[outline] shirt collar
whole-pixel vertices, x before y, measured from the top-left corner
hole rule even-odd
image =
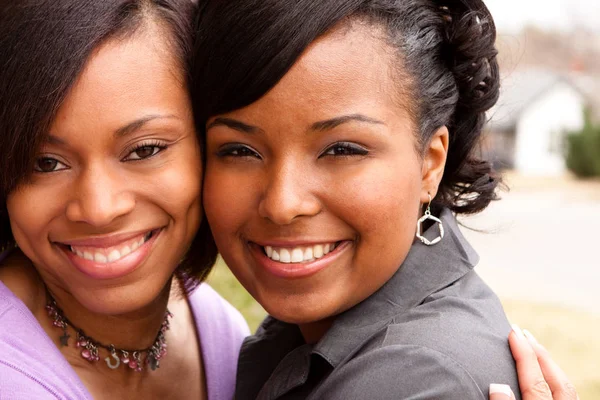
[[[416,240],[402,265],[389,281],[370,297],[337,317],[333,325],[312,351],[322,356],[334,367],[349,356],[378,331],[387,325],[394,316],[421,303],[433,293],[451,284],[469,272],[477,264],[479,257],[461,233],[455,217],[449,209],[443,209],[439,217],[444,227],[445,237],[434,246],[427,246]],[[425,233],[434,236],[431,230],[438,229],[435,223]]]

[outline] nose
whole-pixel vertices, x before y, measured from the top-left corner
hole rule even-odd
[[[259,206],[259,215],[264,218],[268,219],[278,225],[288,225],[300,217],[304,217],[317,215],[321,210],[321,204],[314,192],[314,185],[311,181],[311,176],[296,166],[288,165],[273,168],[268,175],[268,182],[262,196]]]
[[[72,194],[72,198],[69,202],[66,209],[66,215],[69,220],[76,222],[83,222],[98,227],[107,226],[120,217],[125,215],[131,212],[135,206],[135,199],[130,189],[127,188],[127,183],[117,172],[105,167],[97,167],[86,170],[79,178]]]

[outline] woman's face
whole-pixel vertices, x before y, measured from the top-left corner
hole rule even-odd
[[[110,41],[95,51],[60,108],[36,160],[32,177],[9,195],[7,204],[12,228],[18,245],[32,261],[48,286],[55,292],[66,291],[88,309],[98,313],[115,314],[136,310],[153,301],[165,286],[196,232],[201,218],[200,190],[201,168],[199,145],[195,134],[190,101],[180,68],[156,31],[149,30],[124,41]]]
[[[421,203],[428,201],[427,192],[434,196],[443,172],[447,145],[447,130],[440,129],[421,155],[416,144],[414,120],[408,111],[411,99],[398,95],[402,92],[391,68],[393,51],[386,47],[369,26],[356,24],[349,29],[337,29],[314,42],[282,80],[262,98],[245,108],[211,118],[207,125],[207,161],[204,192],[204,205],[217,244],[224,259],[239,280],[270,314],[284,321],[302,324],[324,320],[349,308],[368,297],[385,283],[402,263],[413,241]]]

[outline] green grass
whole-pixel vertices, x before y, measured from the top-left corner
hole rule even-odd
[[[582,400],[600,399],[600,340],[598,332],[600,332],[600,318],[584,313],[554,306],[514,301],[503,301],[504,306],[510,321],[532,332],[536,337],[551,353],[553,357],[566,372],[571,380],[575,385]],[[219,261],[208,280],[212,287],[216,290],[239,310],[245,317],[253,333],[267,313],[256,303],[246,290],[242,287],[222,261]]]
[[[208,278],[208,283],[227,300],[242,313],[249,325],[251,332],[255,332],[257,328],[267,314],[264,310],[250,295],[237,280],[227,267],[223,261],[219,259],[215,267]]]
[[[550,352],[555,360],[567,374],[577,389],[581,400],[600,399],[600,340],[599,336],[600,328],[600,317],[562,307],[516,301],[503,301],[504,306],[510,321],[531,332]]]

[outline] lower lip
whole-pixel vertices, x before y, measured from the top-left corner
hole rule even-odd
[[[343,252],[351,246],[351,241],[343,241],[331,252],[321,258],[312,261],[301,263],[283,263],[270,259],[264,252],[263,247],[256,244],[251,244],[251,250],[254,255],[263,268],[273,275],[280,278],[291,279],[305,278],[316,274],[329,266],[338,259]]]
[[[82,258],[71,252],[68,248],[62,247],[63,252],[65,253],[72,264],[75,268],[84,274],[94,279],[104,280],[120,278],[129,274],[137,269],[147,257],[153,245],[163,230],[159,230],[154,233],[152,237],[141,246],[131,253],[114,262],[103,264]]]

